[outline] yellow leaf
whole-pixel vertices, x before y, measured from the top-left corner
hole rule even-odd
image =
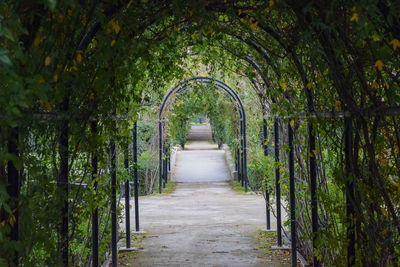
[[[82,56],[80,51],[77,55],[77,58],[76,59],[78,63],[81,63],[82,59]]]
[[[290,123],[290,125],[293,129],[294,125],[294,120],[291,120]]]
[[[358,13],[354,13],[351,18],[350,20],[351,22],[354,21],[358,22],[359,20]]]
[[[396,51],[397,48],[400,47],[400,41],[397,39],[392,39],[394,40],[390,40],[392,41],[388,43],[391,45],[392,45],[394,51]]]
[[[251,29],[256,30],[258,26],[258,21],[256,21],[256,22],[251,24],[250,27]]]
[[[317,155],[317,151],[316,150],[312,150],[312,153],[315,155]]]
[[[274,4],[274,0],[269,0],[269,5],[271,8]]]
[[[243,9],[239,9],[238,11],[238,15],[241,15],[243,11],[241,10]]]
[[[51,62],[51,57],[49,56],[48,55],[45,59],[45,66],[48,66]]]
[[[9,222],[12,227],[16,221],[16,219],[14,215],[11,215],[9,219]]]
[[[378,89],[379,86],[377,82],[375,81],[373,81],[371,85],[372,88],[374,89]]]
[[[38,34],[35,39],[33,45],[34,43],[35,48],[36,47],[39,45],[41,45],[39,44],[43,41],[42,40],[41,38]]]
[[[44,78],[41,76],[40,76],[38,80],[39,85],[40,84],[45,82]]]
[[[120,30],[120,27],[114,19],[113,19],[108,23],[110,23],[116,34],[118,34]]]
[[[389,89],[389,85],[386,81],[384,84],[384,85],[386,89]]]
[[[112,40],[110,46],[113,47],[115,45],[116,41],[117,40]]]
[[[313,88],[312,87],[312,83],[310,82],[305,86],[309,89]]]
[[[286,83],[285,82],[281,82],[280,84],[284,91],[286,91],[287,87]]]
[[[97,47],[98,42],[95,38],[92,43],[92,47],[95,48]]]
[[[130,0],[127,5],[127,8],[129,8],[133,1],[134,0]]]
[[[388,213],[386,209],[382,208],[382,212],[385,217],[389,216],[388,215]]]
[[[4,220],[0,222],[0,227],[4,227],[6,222],[5,220]]]
[[[374,66],[380,71],[383,69],[384,63],[380,60],[378,60],[376,61]]]
[[[339,110],[340,109],[341,101],[340,100],[336,100],[335,102],[335,106],[336,110]]]
[[[58,80],[58,75],[56,74],[54,74],[53,79],[54,82],[56,83]]]
[[[50,113],[52,110],[52,105],[49,103],[48,102],[45,106],[45,107]]]
[[[192,35],[191,33],[191,38],[194,38],[195,37],[195,33],[193,33]]]

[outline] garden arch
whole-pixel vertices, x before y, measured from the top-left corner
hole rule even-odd
[[[233,89],[228,85],[220,80],[210,77],[196,76],[180,82],[165,95],[159,110],[159,192],[162,193],[162,187],[163,175],[166,182],[166,164],[163,164],[163,157],[164,153],[163,144],[164,144],[162,127],[166,108],[168,107],[169,101],[171,99],[176,95],[184,92],[191,88],[191,83],[199,82],[199,83],[211,85],[216,89],[225,91],[230,97],[233,102],[237,105],[239,113],[240,119],[241,151],[239,154],[238,162],[239,168],[238,174],[244,182],[245,190],[247,192],[248,183],[247,172],[247,163],[246,140],[246,119],[244,107],[242,101],[234,89]]]

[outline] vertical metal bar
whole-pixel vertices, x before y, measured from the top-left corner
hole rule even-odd
[[[10,236],[11,240],[16,241],[19,239],[19,213],[18,208],[20,188],[20,181],[18,172],[13,161],[9,160],[7,163],[7,169],[8,181],[7,192],[10,198],[9,203],[9,208],[13,211],[13,215],[15,219],[15,221],[11,228]],[[7,145],[8,153],[15,155],[18,155],[18,138],[19,132],[18,128],[14,127],[15,128],[9,128],[8,137],[8,141]],[[19,266],[18,254],[16,251],[14,256],[13,254],[12,262],[13,266]]]
[[[248,185],[247,166],[247,151],[246,132],[246,118],[243,109],[243,163],[243,176],[245,183],[245,192],[249,191],[248,190]]]
[[[315,154],[316,149],[315,136],[313,132],[313,125],[310,121],[308,127],[309,140],[309,144],[310,176],[311,205],[312,225],[312,230],[313,236],[312,240],[313,244],[313,263],[314,267],[319,267],[320,263],[315,255],[315,251],[317,248],[316,242],[317,234],[319,230],[318,213],[318,203],[316,191],[317,189],[316,157],[316,152]]]
[[[98,208],[96,207],[92,214],[92,266],[94,267],[98,267],[99,265],[99,261],[98,254],[99,256],[98,243]],[[98,188],[98,181],[97,177],[98,169],[98,159],[95,153],[94,154],[93,152],[91,161],[92,169],[92,179],[94,182],[94,187],[95,193],[97,196]],[[91,121],[91,132],[94,137],[97,133],[97,122],[93,121],[92,123]]]
[[[244,156],[243,158],[244,153],[243,146],[244,148],[243,141],[243,121],[241,117],[240,124],[240,143],[241,145],[240,150],[240,154],[241,162],[240,160],[241,168],[241,186],[244,187]]]
[[[239,183],[241,180],[241,163],[240,150],[239,148],[236,150],[237,152],[236,151],[237,155],[237,179]]]
[[[288,124],[288,135],[289,157],[289,187],[290,209],[291,231],[291,243],[292,251],[291,255],[292,261],[292,267],[297,267],[297,243],[296,220],[296,211],[295,188],[294,165],[294,157],[293,134],[293,129],[290,121]]]
[[[69,168],[68,165],[69,151],[68,153],[69,141],[69,124],[67,120],[64,120],[61,127],[59,143],[60,167],[60,176],[58,182],[59,187],[63,193],[63,198],[64,202],[62,210],[62,221],[60,234],[61,238],[61,249],[63,266],[69,266],[69,248],[68,231],[69,227],[68,222],[68,214],[69,210],[68,197],[69,192],[68,185]],[[66,113],[68,110],[69,105],[69,101],[68,97],[65,97],[62,104],[61,110]]]
[[[139,229],[139,207],[138,178],[138,174],[137,155],[137,122],[136,120],[134,124],[133,141],[133,164],[134,170],[133,168],[134,180],[134,194],[135,214],[135,229],[138,233]]]
[[[164,139],[163,145],[163,149],[164,155],[162,163],[163,163],[163,188],[165,189],[167,181],[166,173],[167,169],[166,170],[167,165],[166,158],[166,150],[165,145],[166,147],[166,142]]]
[[[169,157],[168,164],[168,171],[171,171],[171,150],[169,146],[168,153],[168,159]]]
[[[352,140],[353,136],[352,129],[352,122],[351,118],[347,117],[344,119],[344,123],[345,155],[345,165],[346,181],[345,185],[346,195],[346,214],[348,226],[347,227],[347,237],[348,241],[347,256],[347,266],[355,266],[355,226],[353,218],[354,218],[354,184],[352,175],[353,173],[353,165],[352,158],[353,144]]]
[[[159,192],[161,195],[162,191],[162,177],[163,179],[162,160],[163,155],[162,146],[162,124],[161,119],[160,117],[159,126]]]
[[[268,230],[271,228],[270,223],[270,202],[269,189],[269,185],[266,181],[266,188],[265,192],[266,198],[265,196],[266,204],[266,226]],[[268,136],[267,123],[266,119],[263,119],[263,144],[264,156],[268,156],[268,143],[267,145]]]
[[[237,149],[234,151],[236,151],[235,154],[235,163],[234,161],[235,165],[235,171],[239,170],[238,169],[238,165],[237,154]]]
[[[168,143],[169,142],[165,141],[165,153],[164,151],[165,155],[165,182],[167,185],[168,181],[168,170],[169,154],[169,150]]]
[[[112,188],[111,197],[111,222],[112,242],[112,266],[115,267],[117,266],[117,225],[116,204],[116,148],[115,141],[112,139],[110,143],[110,149],[111,171],[111,190]]]
[[[280,193],[281,195],[280,188],[280,169],[279,164],[278,166],[280,160],[279,157],[279,129],[278,120],[275,120],[274,125],[274,137],[275,159],[276,166],[275,173],[275,178],[276,196],[276,200],[277,222],[277,240],[278,246],[282,246],[281,217],[281,204]]]
[[[130,193],[129,164],[129,147],[127,144],[124,154],[124,166],[126,170],[127,174],[127,177],[125,183],[125,220],[126,244],[126,248],[130,248],[131,244],[131,240],[130,221]]]

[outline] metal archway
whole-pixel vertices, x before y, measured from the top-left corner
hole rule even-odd
[[[241,150],[241,153],[239,153],[238,164],[241,165],[238,171],[238,175],[240,175],[242,181],[244,181],[245,191],[247,192],[248,185],[247,168],[246,126],[246,119],[244,107],[242,102],[236,91],[232,89],[229,85],[217,79],[211,77],[207,77],[197,76],[198,77],[193,77],[180,82],[166,94],[164,98],[160,107],[159,114],[159,193],[162,193],[162,180],[166,181],[166,173],[167,164],[163,164],[163,134],[162,127],[164,112],[167,105],[168,100],[172,97],[177,93],[183,92],[191,88],[189,83],[198,82],[213,85],[215,89],[221,89],[225,91],[237,105],[239,113],[240,119]],[[163,175],[165,176],[165,180],[163,179]]]

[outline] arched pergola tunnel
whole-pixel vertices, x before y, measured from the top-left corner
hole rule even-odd
[[[393,73],[393,67],[397,66],[398,40],[398,17],[393,18],[394,22],[386,23],[387,21],[391,21],[391,17],[388,18],[389,11],[396,10],[384,1],[368,4],[356,3],[353,7],[352,4],[343,2],[343,6],[339,4],[337,8],[329,6],[332,10],[333,14],[338,10],[340,15],[344,14],[344,20],[339,20],[329,21],[329,16],[325,16],[327,9],[316,2],[310,4],[309,9],[303,8],[295,1],[275,1],[275,6],[270,6],[266,3],[259,2],[256,7],[247,9],[240,6],[226,4],[213,6],[213,3],[207,3],[205,10],[211,14],[213,12],[227,16],[236,20],[246,20],[250,17],[250,27],[244,27],[228,29],[231,35],[251,47],[258,51],[246,58],[252,61],[252,56],[257,55],[268,63],[264,65],[264,61],[258,60],[259,66],[255,66],[255,70],[264,78],[266,78],[263,72],[259,67],[266,68],[271,67],[275,70],[279,67],[272,61],[268,52],[270,48],[274,52],[274,48],[267,43],[275,40],[278,44],[279,49],[283,49],[287,54],[282,56],[294,62],[293,72],[298,72],[299,79],[305,92],[305,113],[301,114],[294,114],[284,117],[273,117],[274,123],[274,130],[275,144],[274,148],[275,156],[275,161],[279,163],[279,153],[281,148],[279,146],[279,124],[283,119],[289,123],[283,127],[287,130],[289,151],[288,164],[290,187],[291,225],[292,241],[292,249],[296,250],[296,236],[295,203],[296,197],[294,187],[295,182],[293,141],[294,141],[292,121],[299,121],[307,123],[308,127],[308,133],[304,135],[308,142],[308,156],[304,156],[309,163],[307,170],[309,171],[311,206],[311,229],[314,252],[318,247],[316,240],[319,234],[319,221],[317,195],[318,184],[317,181],[317,173],[316,146],[316,133],[313,131],[318,131],[317,122],[323,120],[335,120],[344,124],[339,127],[339,132],[344,142],[344,147],[339,153],[343,152],[344,157],[343,176],[345,180],[342,184],[345,202],[346,214],[342,222],[346,238],[341,238],[347,242],[341,246],[347,249],[347,264],[352,267],[355,263],[355,259],[360,260],[360,256],[356,256],[356,249],[360,249],[360,243],[356,246],[356,231],[355,222],[367,226],[369,225],[359,218],[354,217],[356,204],[355,199],[360,200],[357,196],[357,189],[355,185],[356,178],[354,165],[358,163],[354,156],[358,154],[361,150],[360,145],[364,141],[361,135],[365,134],[368,138],[368,133],[366,132],[360,134],[358,129],[352,127],[358,127],[368,120],[381,122],[389,116],[398,117],[400,113],[398,106],[393,106],[393,103],[398,104],[397,100],[393,102],[384,100],[382,95],[375,99],[374,96],[380,94],[379,90],[384,91],[394,87],[398,84],[397,79],[389,76]],[[59,154],[58,153],[60,175],[57,179],[57,185],[64,193],[60,198],[65,199],[63,208],[61,212],[62,222],[59,228],[60,244],[60,251],[62,255],[64,265],[68,265],[68,238],[69,230],[68,219],[69,205],[67,200],[69,196],[68,187],[70,176],[68,163],[72,156],[67,151],[72,148],[73,143],[69,140],[73,135],[69,130],[71,126],[71,121],[84,119],[78,116],[64,116],[71,111],[71,107],[75,108],[69,98],[71,90],[71,80],[64,79],[64,73],[68,73],[69,76],[75,77],[76,75],[69,71],[55,71],[59,67],[53,66],[53,62],[57,62],[62,56],[61,51],[66,50],[65,56],[66,60],[63,64],[56,64],[60,66],[72,66],[73,61],[73,67],[86,72],[91,75],[87,69],[81,68],[85,64],[78,64],[75,66],[75,63],[84,59],[83,61],[91,59],[87,53],[88,47],[94,39],[97,43],[97,36],[103,37],[102,32],[107,32],[107,38],[102,39],[107,46],[106,50],[111,52],[114,49],[123,54],[129,53],[121,47],[116,48],[120,42],[130,42],[136,36],[136,32],[128,28],[125,21],[119,19],[117,14],[125,14],[132,15],[129,11],[133,9],[135,5],[130,5],[130,1],[128,5],[111,5],[101,12],[101,19],[99,20],[96,14],[92,18],[85,13],[79,15],[84,15],[85,19],[75,19],[70,21],[79,21],[78,27],[67,21],[63,21],[70,29],[74,29],[73,35],[66,30],[66,36],[71,37],[71,43],[74,51],[68,51],[63,44],[43,42],[43,34],[42,36],[33,28],[27,27],[29,35],[23,34],[24,38],[11,34],[8,35],[18,40],[15,44],[9,43],[4,47],[5,54],[2,54],[2,64],[7,64],[7,50],[13,51],[13,47],[20,53],[8,53],[9,56],[16,67],[16,76],[25,74],[18,74],[18,67],[21,67],[17,60],[12,58],[12,54],[19,55],[26,55],[26,62],[32,63],[33,68],[36,76],[29,80],[24,77],[20,80],[28,85],[23,87],[24,90],[30,86],[37,87],[36,81],[38,77],[41,84],[44,79],[45,84],[49,83],[49,90],[42,90],[50,95],[50,93],[55,85],[60,84],[57,88],[60,92],[61,101],[55,105],[59,105],[59,109],[52,112],[37,108],[35,101],[28,103],[28,108],[21,108],[25,114],[44,110],[46,112],[45,116],[52,118],[43,120],[47,121],[55,121],[59,122],[57,131],[58,136]],[[314,72],[318,73],[319,66],[326,77],[324,79],[328,84],[333,83],[329,90],[332,95],[326,98],[332,102],[336,99],[342,101],[337,110],[334,109],[330,112],[324,112],[316,110],[314,106],[314,98],[311,89],[315,85],[321,89],[326,90],[322,86],[315,82]],[[6,202],[13,208],[18,208],[20,181],[23,176],[16,167],[12,159],[7,162],[7,172],[6,174],[8,179],[7,190],[11,200]],[[24,128],[27,124],[16,119],[17,125],[5,123],[7,133],[5,146],[8,153],[16,156],[21,155],[23,151],[19,151],[20,147],[21,139],[25,138],[20,130]],[[111,149],[110,161],[112,193],[112,216],[113,232],[112,243],[113,244],[112,253],[116,256],[116,176],[115,154],[116,142],[111,140]],[[57,25],[58,22],[49,18],[54,14],[47,11],[47,7],[42,9],[38,6],[32,8],[28,6],[27,11],[39,12],[40,16],[49,20],[44,20],[52,23],[51,27],[46,27],[45,23],[40,22],[40,29],[47,33],[46,40],[57,40],[58,36],[53,34],[61,31],[55,31],[52,27]],[[371,42],[363,37],[360,39],[357,31],[358,25],[367,28],[367,26],[371,27],[372,23],[374,30],[374,38],[371,39],[374,45],[370,46],[372,49],[367,46],[360,46],[359,43]],[[92,219],[93,255],[98,255],[98,227],[98,215],[96,209],[93,214]],[[366,99],[366,106],[363,100],[359,106],[357,103],[357,97],[355,97],[355,104],[349,103],[354,99],[346,95],[355,95],[359,92],[357,88],[357,78],[360,79],[361,88],[371,95],[372,100]],[[390,206],[391,200],[387,201],[388,197],[387,195],[385,201],[380,201],[378,213],[382,207],[394,218],[387,221],[396,222],[396,209]],[[21,12],[20,18],[15,10],[9,9],[16,13],[15,20],[18,25],[29,25],[31,16],[26,12]],[[97,181],[96,177],[98,173],[97,158],[93,152],[91,160],[92,172],[91,177],[97,191]],[[368,80],[359,77],[354,77],[343,74],[348,67],[354,68],[361,66],[358,72],[353,73],[367,73]],[[18,234],[18,213],[15,214],[17,222],[11,227],[10,240],[14,241],[19,240]],[[282,14],[286,21],[290,21],[282,29],[279,20],[270,15],[269,10],[276,10],[278,14]],[[98,124],[105,117],[103,112],[102,116],[90,119],[90,126],[91,132],[95,134]],[[357,59],[359,51],[365,56],[363,62],[337,62],[336,59],[341,58],[346,58]],[[153,24],[158,25],[159,21],[155,20],[150,16],[154,13],[148,12],[149,21],[146,20],[146,16],[132,16],[132,19],[137,17],[146,22],[142,25]],[[277,195],[280,190],[280,175],[279,166],[275,170],[275,188]],[[368,20],[358,24],[359,17],[361,22],[365,17],[368,18],[368,13],[364,10],[372,10],[375,21],[369,22]],[[317,26],[315,29],[313,25],[319,25],[320,22],[332,25],[331,31],[327,32]],[[47,55],[47,52],[51,50],[50,45],[58,49],[60,55],[58,60],[54,54]],[[386,29],[386,34],[381,36],[376,37],[379,42],[375,41],[375,29]],[[327,62],[327,65],[321,64],[309,65],[308,62],[301,62],[298,58],[312,61]],[[278,245],[282,243],[280,221],[278,221]],[[321,53],[317,56],[312,53],[310,54],[307,47],[311,47],[314,52],[314,45]],[[380,173],[373,174],[371,178],[376,186]],[[106,60],[98,65],[94,64],[90,66],[100,66],[105,62],[110,63],[113,56],[110,52],[111,58],[104,57]],[[107,23],[113,26],[111,33],[116,33],[115,36],[111,36],[110,31],[103,31],[107,27]],[[311,33],[306,36],[316,36],[315,40],[305,39],[300,38],[306,33]],[[279,219],[280,217],[280,198],[277,197],[277,213]],[[341,46],[341,34],[345,33],[346,45]],[[270,90],[276,89],[266,80],[264,80],[266,87]],[[314,254],[313,265],[318,267],[320,264]],[[267,140],[267,127],[264,123],[264,140]],[[384,58],[383,54],[390,55],[393,51],[393,55],[392,59]],[[280,79],[283,78],[278,70],[275,78]],[[261,16],[252,11],[264,10]],[[264,154],[270,153],[264,143]],[[79,14],[79,10],[74,9],[72,15]],[[83,21],[89,21],[85,27],[81,27]],[[129,182],[125,183],[125,190],[129,190]],[[389,230],[398,235],[399,230],[397,225],[397,230]],[[269,119],[272,117],[264,113],[264,119]],[[36,58],[31,55],[43,55],[43,58]],[[238,35],[233,34],[235,30],[240,30]],[[346,31],[342,32],[342,28],[348,29],[348,37]],[[25,49],[31,48],[32,50],[20,50],[19,46]],[[43,114],[39,114],[40,120],[44,119]],[[168,10],[169,14],[174,14],[174,10]],[[325,75],[325,68],[329,71],[329,75]],[[193,12],[189,12],[187,18],[191,17]],[[297,40],[299,41],[291,44],[290,40]],[[365,127],[373,125],[370,123],[365,123]],[[136,136],[134,136],[132,141],[136,144]],[[60,15],[66,10],[59,9]],[[93,256],[93,264],[98,264]],[[12,261],[19,262],[16,256]],[[89,54],[95,52],[91,47]],[[340,94],[339,97],[332,96],[336,93]],[[315,98],[318,107],[321,103],[317,102],[318,98]],[[144,7],[139,2],[138,4],[139,8]],[[331,48],[336,46],[340,48],[336,50]],[[310,16],[309,10],[315,11]],[[358,142],[358,145],[353,146],[353,142]],[[79,28],[83,28],[83,32],[79,32]],[[385,53],[381,53],[381,49],[385,49]],[[368,205],[358,205],[362,208]],[[125,214],[129,214],[129,209],[127,209]],[[85,88],[79,88],[80,90],[85,91]],[[381,234],[376,234],[377,237],[381,237]],[[156,6],[161,3],[154,2]],[[296,32],[290,32],[293,28]],[[361,174],[359,178],[365,178]],[[295,258],[295,252],[291,254]],[[242,155],[241,159],[247,158]],[[376,34],[381,35],[378,30]],[[183,14],[180,18],[185,18]],[[133,24],[129,19],[129,24]],[[133,171],[137,173],[137,168]],[[114,264],[116,258],[113,257]],[[272,52],[272,58],[275,56]],[[334,67],[343,65],[343,67]],[[309,22],[318,22],[318,24],[314,23]],[[368,7],[364,9],[364,5]],[[49,71],[53,68],[53,72]],[[37,98],[37,94],[33,96]],[[296,14],[296,16],[289,15]],[[75,42],[72,41],[77,38]],[[360,238],[361,241],[366,242]]]

